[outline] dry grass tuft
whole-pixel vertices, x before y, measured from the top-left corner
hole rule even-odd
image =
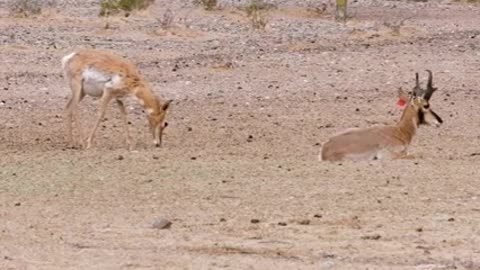
[[[55,8],[57,4],[56,0],[12,0],[8,2],[7,7],[11,16],[20,17],[28,17],[41,14],[44,9]]]
[[[194,2],[195,4],[203,6],[204,9],[207,10],[215,10],[213,9],[217,8],[217,0],[194,0]]]
[[[122,13],[126,16],[129,16],[131,11],[138,10],[143,10],[147,8],[154,3],[155,0],[101,0],[100,4],[100,8],[99,15],[104,16],[116,15],[117,14]]]
[[[275,6],[271,4],[266,3],[262,0],[250,0],[250,3],[242,8],[246,13],[251,22],[253,28],[259,30],[265,30],[265,28],[268,23],[268,19],[266,15],[266,12],[271,9],[275,8]]]

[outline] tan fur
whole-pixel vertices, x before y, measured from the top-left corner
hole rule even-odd
[[[353,130],[342,133],[331,138],[323,145],[319,158],[321,160],[334,161],[351,160],[396,159],[401,158],[412,158],[407,152],[409,146],[420,124],[419,109],[426,115],[434,113],[425,105],[429,106],[427,101],[420,97],[413,97],[404,110],[401,119],[396,125],[375,127]],[[425,124],[430,124],[426,121]]]
[[[138,71],[134,64],[122,57],[110,52],[90,49],[85,49],[68,55],[62,59],[62,64],[65,76],[70,86],[72,92],[72,96],[67,105],[66,110],[66,121],[67,141],[73,144],[72,127],[72,123],[74,118],[79,133],[83,141],[83,132],[78,117],[78,103],[82,100],[85,95],[89,95],[102,98],[98,117],[94,126],[87,140],[86,148],[90,147],[97,128],[103,117],[110,100],[115,99],[122,115],[127,145],[131,148],[126,113],[122,98],[133,94],[149,113],[148,118],[152,134],[154,137],[154,142],[158,147],[161,142],[161,136],[163,132],[165,115],[170,101],[165,102],[162,106],[160,101],[156,98],[145,80]]]

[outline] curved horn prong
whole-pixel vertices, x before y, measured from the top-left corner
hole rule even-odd
[[[427,69],[426,71],[428,72],[428,77],[427,90],[433,88],[432,85],[432,80],[433,78],[432,71]]]
[[[415,72],[416,80],[416,84],[413,90],[413,96],[421,96],[421,90],[419,82],[419,76],[418,71],[416,74]]]
[[[427,71],[429,75],[428,76],[427,88],[425,92],[424,99],[426,99],[428,101],[431,97],[432,95],[437,89],[433,87],[433,78],[432,71],[427,69],[426,71]]]

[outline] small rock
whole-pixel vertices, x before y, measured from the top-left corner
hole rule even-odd
[[[251,221],[249,221],[253,224],[256,224],[260,222],[260,220],[258,219],[251,219]]]
[[[298,223],[298,224],[303,225],[309,225],[310,224],[310,220],[306,219],[304,220],[300,220]]]
[[[226,219],[224,218],[220,218],[220,220],[218,221],[222,222],[226,222]]]
[[[117,160],[122,160],[125,158],[121,155],[120,154],[117,158]]]
[[[278,225],[281,226],[287,226],[287,223],[285,222],[278,222]]]
[[[13,205],[15,206],[21,206],[21,204],[22,203],[18,202]]]
[[[377,234],[373,234],[375,235],[370,235],[362,236],[361,239],[366,240],[379,240],[381,237],[381,235]]]
[[[172,223],[168,220],[164,218],[158,218],[153,222],[152,227],[156,229],[166,229],[170,228]]]
[[[452,217],[453,218],[449,218],[448,221],[448,222],[452,222],[456,220]]]
[[[312,217],[317,218],[321,218],[324,217],[320,214],[316,214]]]

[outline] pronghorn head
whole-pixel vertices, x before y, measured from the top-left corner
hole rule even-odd
[[[401,89],[399,89],[399,97],[398,104],[401,106],[408,102],[407,107],[413,108],[417,113],[418,117],[417,121],[418,125],[434,125],[437,127],[441,125],[444,121],[430,108],[430,104],[429,102],[432,95],[437,89],[433,87],[433,78],[431,70],[427,70],[428,74],[429,74],[428,78],[427,87],[423,88],[420,86],[418,73],[416,73],[416,84],[411,93],[407,94]]]
[[[149,127],[153,137],[153,142],[156,147],[160,147],[162,142],[162,138],[164,129],[168,126],[168,123],[164,121],[165,119],[166,113],[172,100],[169,100],[162,104],[161,104],[159,100],[157,100],[158,104],[159,109],[160,108],[158,112],[152,111],[148,116]]]

